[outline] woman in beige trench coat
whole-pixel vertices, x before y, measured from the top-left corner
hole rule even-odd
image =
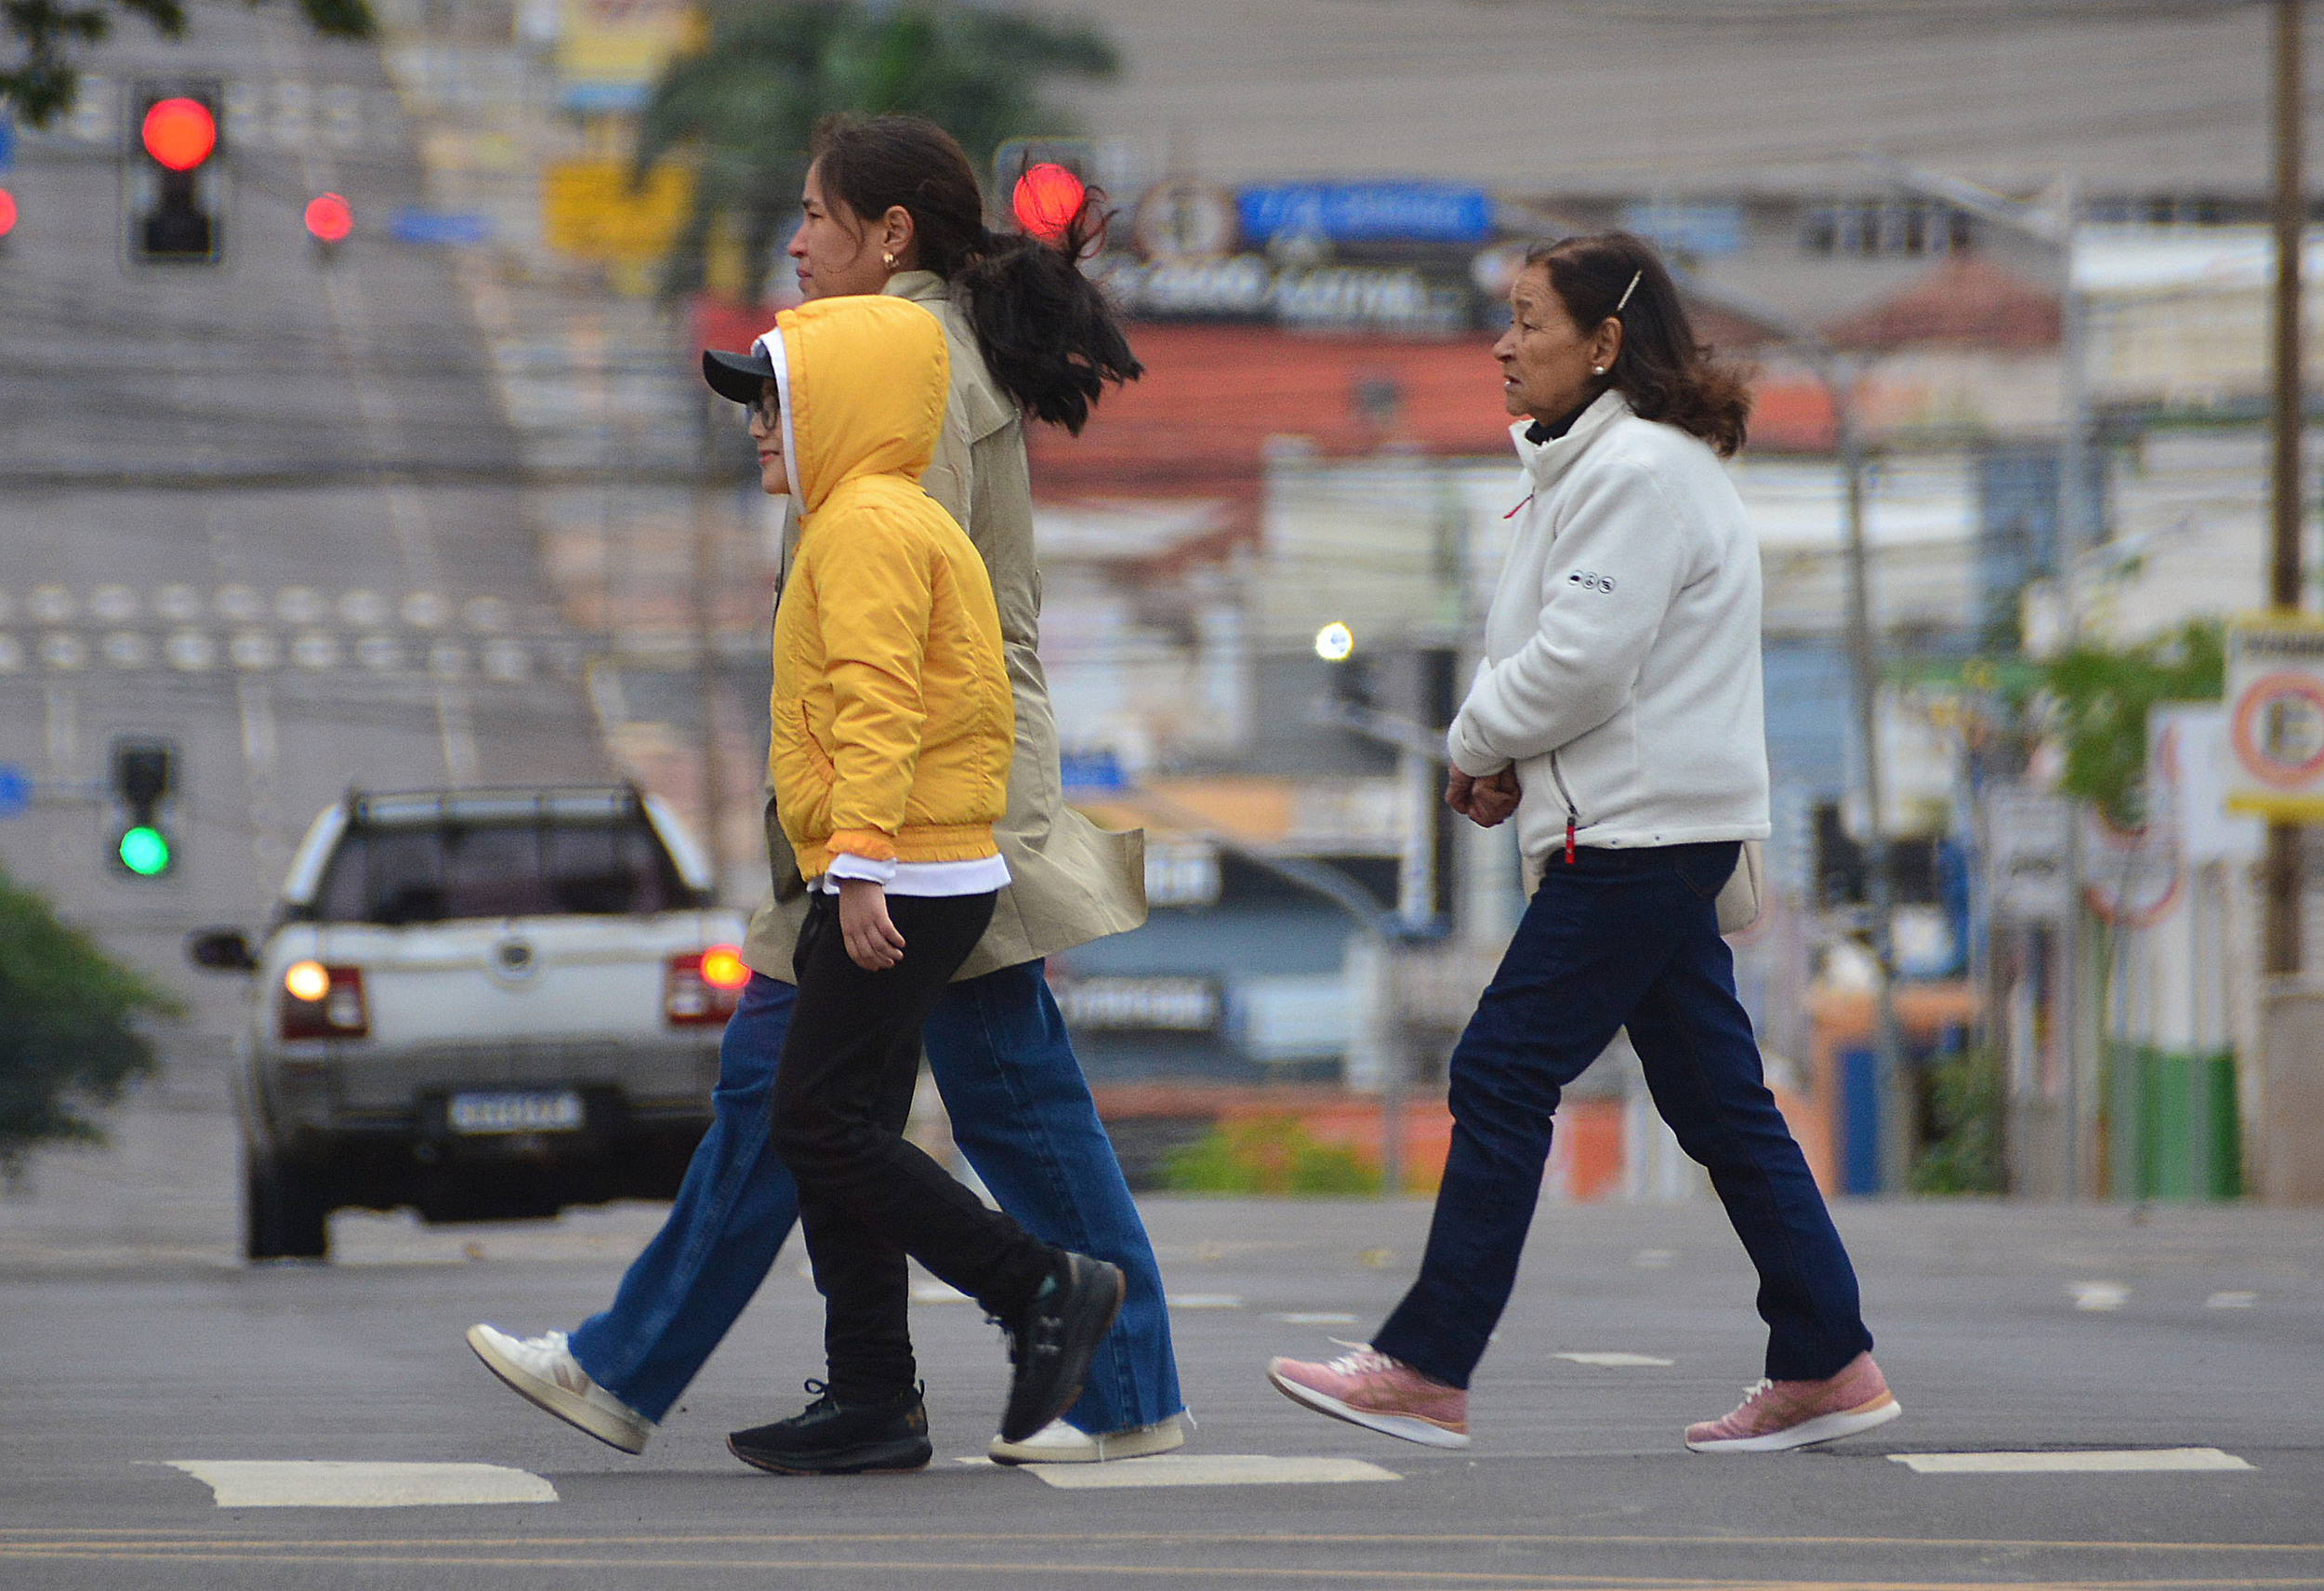
[[[987,231],[974,171],[950,136],[920,118],[881,117],[820,127],[790,254],[808,298],[878,291],[921,302],[944,325],[952,375],[941,440],[922,485],[962,524],[987,565],[998,607],[1017,721],[1007,814],[995,831],[1010,875],[988,929],[923,1031],[929,1060],[961,1149],[998,1201],[1037,1238],[1120,1266],[1129,1287],[1118,1322],[1092,1359],[1080,1400],[1044,1432],[988,1449],[1002,1463],[1096,1462],[1176,1449],[1192,1426],[1180,1395],[1158,1266],[1042,973],[1044,958],[1144,921],[1142,836],[1103,832],[1063,802],[1055,727],[1037,650],[1040,593],[1023,433],[1026,416],[1078,432],[1107,381],[1133,378],[1141,370],[1105,303],[1077,268],[1094,204],[1054,244]],[[805,908],[804,889],[769,798],[766,823],[774,895],[753,921],[744,952],[753,974],[724,1036],[714,1124],[696,1152],[668,1222],[627,1272],[612,1306],[574,1331],[523,1339],[481,1325],[468,1338],[487,1367],[536,1405],[625,1451],[638,1452],[763,1280],[796,1218],[796,1190],[767,1143],[767,1103],[792,1003],[791,954]],[[824,1395],[800,1416],[734,1434],[729,1444],[744,1461],[786,1472],[847,1470],[850,1453],[895,1446],[862,1442],[861,1418]],[[750,356],[711,353],[704,361],[713,385],[748,401],[762,377]]]

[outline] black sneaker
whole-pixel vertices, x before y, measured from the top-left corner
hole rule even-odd
[[[759,1469],[780,1474],[855,1474],[869,1471],[912,1470],[926,1466],[933,1456],[921,1391],[917,1385],[877,1403],[841,1403],[822,1382],[811,1380],[803,1385],[816,1399],[799,1416],[729,1435],[728,1446],[736,1458]]]
[[[1012,1319],[1001,1322],[1009,1336],[1013,1372],[1000,1433],[1003,1441],[1021,1442],[1057,1418],[1078,1399],[1090,1355],[1110,1328],[1122,1304],[1126,1286],[1123,1272],[1110,1264],[1075,1253],[1062,1252],[1056,1271],[1043,1282],[1039,1293]]]

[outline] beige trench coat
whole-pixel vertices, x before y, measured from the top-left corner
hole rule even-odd
[[[943,431],[922,486],[961,524],[986,564],[997,603],[1015,704],[1016,736],[1006,813],[995,833],[1013,882],[999,893],[991,925],[955,979],[978,976],[1136,927],[1145,920],[1142,831],[1109,833],[1063,803],[1056,730],[1037,647],[1040,601],[1022,414],[989,377],[967,316],[933,272],[907,271],[891,277],[885,291],[924,304],[942,320],[948,338],[952,381]],[[770,788],[764,815],[774,895],[751,922],[744,957],[754,972],[794,982],[793,951],[806,908],[805,886],[778,821]],[[786,577],[799,536],[795,511],[783,540],[783,573]]]

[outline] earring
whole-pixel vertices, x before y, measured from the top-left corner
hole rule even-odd
[[[1596,376],[1603,376],[1605,372],[1605,366],[1602,365],[1594,365],[1592,368],[1592,374]]]
[[[891,272],[895,269],[896,263],[895,256],[891,252],[883,252],[882,257],[883,265]]]

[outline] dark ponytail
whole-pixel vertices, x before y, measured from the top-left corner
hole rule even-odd
[[[1078,266],[1103,233],[1103,193],[1092,189],[1055,245],[1016,232],[997,232],[986,228],[983,195],[969,159],[953,137],[924,117],[893,115],[862,118],[835,114],[817,126],[811,152],[824,192],[867,223],[900,206],[912,217],[919,263],[960,290],[984,360],[995,381],[1031,417],[1078,434],[1107,382],[1120,384],[1143,373],[1109,304]]]
[[[1618,231],[1536,245],[1526,255],[1525,267],[1543,270],[1574,324],[1586,337],[1609,318],[1619,318],[1623,342],[1605,384],[1621,391],[1640,418],[1667,423],[1705,442],[1723,457],[1731,457],[1745,444],[1751,401],[1746,372],[1719,358],[1710,345],[1698,342],[1672,280],[1651,244],[1632,234]]]

